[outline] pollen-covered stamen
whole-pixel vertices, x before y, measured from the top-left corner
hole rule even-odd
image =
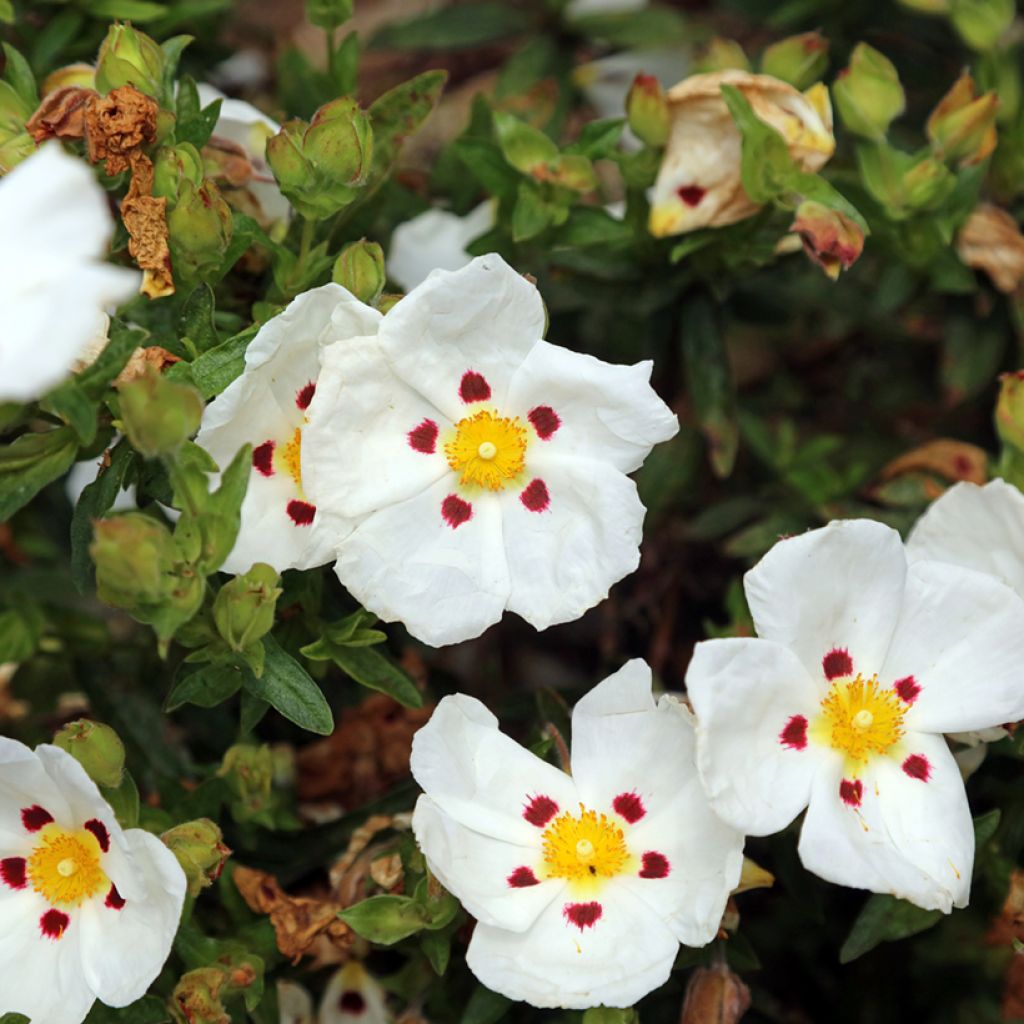
[[[518,419],[500,417],[487,410],[482,410],[456,423],[456,436],[445,444],[444,449],[449,466],[460,475],[460,483],[465,486],[474,485],[498,492],[523,471],[528,437],[527,432]]]
[[[75,906],[109,888],[110,883],[100,864],[102,850],[94,834],[90,831],[70,832],[54,827],[45,829],[40,841],[28,859],[26,875],[34,890],[44,897],[50,905]]]
[[[564,878],[570,880],[614,877],[627,868],[630,858],[622,829],[604,814],[599,815],[580,804],[580,814],[574,815],[570,812],[563,813],[552,822],[543,835],[543,853],[546,875],[550,878]]]
[[[296,486],[301,492],[302,484],[301,459],[302,433],[301,427],[296,427],[290,439],[275,450],[274,457],[275,464],[284,472],[291,476]]]
[[[835,749],[843,752],[851,762],[865,763],[873,756],[887,753],[904,734],[903,719],[906,705],[892,689],[881,688],[876,675],[866,681],[860,674],[852,680],[839,680],[834,683],[821,704],[821,714],[815,724],[815,733]]]

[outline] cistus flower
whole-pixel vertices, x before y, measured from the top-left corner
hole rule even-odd
[[[968,903],[974,855],[973,821],[958,768],[942,734],[988,728],[1024,716],[1020,668],[1024,654],[1024,602],[1009,586],[989,575],[937,561],[909,562],[898,533],[883,524],[866,520],[839,521],[779,543],[745,576],[745,592],[759,638],[717,639],[699,643],[687,674],[687,688],[698,718],[698,764],[711,804],[724,820],[752,835],[776,833],[807,807],[798,845],[804,867],[833,883],[899,896],[927,909],[949,910]]]
[[[33,751],[19,743],[0,736],[0,915],[3,925],[0,965],[0,1014],[19,1013],[41,1024],[81,1024],[96,999],[114,1008],[128,1005],[142,997],[165,963],[177,928],[185,893],[185,877],[176,859],[156,837],[140,829],[121,830],[112,810],[78,762],[58,747],[43,745]]]
[[[485,201],[463,216],[439,209],[430,209],[397,226],[392,234],[386,265],[388,276],[404,290],[409,291],[421,284],[434,269],[455,271],[469,264],[473,258],[465,251],[467,246],[494,226],[494,207],[490,201]]]
[[[493,254],[455,272],[437,271],[379,320],[379,326],[351,343],[327,346],[303,441],[303,479],[312,503],[338,518],[361,521],[338,545],[337,576],[359,601],[386,621],[399,620],[426,644],[441,645],[474,637],[511,609],[539,629],[576,618],[606,595],[611,585],[637,568],[644,510],[628,475],[640,466],[654,445],[675,435],[677,419],[649,386],[651,362],[616,367],[544,342],[545,311],[537,288]]]
[[[701,947],[716,936],[729,893],[741,877],[743,836],[711,812],[694,765],[695,737],[689,714],[673,697],[652,698],[650,668],[636,659],[597,686],[574,707],[570,776],[528,752],[498,730],[496,718],[477,700],[461,694],[445,697],[413,741],[411,770],[425,793],[416,804],[412,827],[432,871],[478,921],[466,956],[470,969],[489,989],[539,1007],[586,1008],[595,1006],[628,1007],[667,980],[680,943]]]
[[[114,228],[106,196],[84,162],[66,155],[58,142],[48,143],[0,180],[0,222],[5,226],[0,236],[0,303],[8,313],[0,344],[0,401],[28,402],[40,396],[63,380],[95,337],[105,308],[125,301],[137,292],[141,278],[137,273],[102,263]]]
[[[381,986],[360,961],[352,960],[334,973],[324,991],[319,1008],[318,1024],[353,1024],[358,1021],[362,1024],[385,1024],[392,1019],[386,1004],[385,993]]]
[[[781,80],[735,69],[691,76],[669,90],[667,97],[672,117],[671,131],[653,192],[649,230],[658,237],[731,224],[751,216],[761,208],[744,191],[741,178],[741,135],[721,95],[721,85],[733,85],[741,91],[758,117],[782,135],[796,164],[806,171],[818,171],[835,151],[831,106],[826,88],[820,83],[802,93]]]

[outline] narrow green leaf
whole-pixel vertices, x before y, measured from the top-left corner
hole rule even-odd
[[[183,307],[179,324],[179,333],[183,340],[187,339],[199,353],[214,349],[218,344],[218,336],[214,321],[215,307],[214,293],[210,285],[204,282],[198,285],[189,296]]]
[[[96,435],[98,425],[97,420],[98,411],[96,402],[90,399],[74,378],[69,378],[56,389],[48,394],[40,403],[41,408],[58,417],[74,431],[80,444],[85,445],[91,444]]]
[[[15,13],[12,0],[0,0],[0,22],[7,24],[13,24],[15,19]]]
[[[529,28],[531,20],[527,12],[502,3],[482,2],[446,7],[407,21],[387,25],[374,35],[370,45],[375,49],[428,50],[447,50],[473,47],[500,40],[504,42]]]
[[[0,1016],[0,1024],[31,1024],[29,1018],[23,1015],[16,1013],[6,1013],[2,1016]]]
[[[328,658],[359,684],[386,694],[407,707],[418,708],[422,706],[422,696],[410,677],[400,668],[378,651],[370,647],[353,647],[334,644],[325,649],[320,641],[302,650],[303,654],[315,660],[324,660]]]
[[[924,910],[908,902],[889,895],[875,894],[867,900],[840,951],[839,957],[841,964],[849,963],[883,943],[915,935],[932,927],[945,916],[938,910]]]
[[[374,146],[372,178],[376,179],[386,174],[396,157],[403,141],[419,129],[438,103],[447,78],[447,71],[434,70],[422,73],[390,89],[373,102],[368,111],[372,121]]]
[[[976,849],[980,849],[992,839],[999,826],[1001,818],[1001,811],[998,807],[988,812],[975,818],[974,823],[975,841]]]
[[[318,685],[294,658],[282,649],[274,637],[268,634],[264,637],[265,663],[263,675],[258,680],[248,672],[243,685],[251,695],[267,702],[283,716],[305,730],[321,735],[331,734],[334,724],[331,709]]]
[[[39,99],[35,78],[27,60],[16,48],[5,42],[2,46],[6,61],[3,79],[10,84],[18,95],[32,110],[38,105]]]
[[[522,181],[519,187],[512,218],[512,230],[513,240],[517,242],[529,240],[544,231],[551,223],[552,211],[542,198],[537,188],[528,181]]]
[[[143,23],[159,18],[167,13],[167,8],[162,4],[151,2],[147,0],[89,0],[87,7],[91,14],[98,18],[128,20]]]
[[[45,486],[65,473],[74,461],[78,448],[74,433],[68,426],[36,434],[27,434],[0,449],[0,522],[4,522],[29,501]]]
[[[98,1001],[94,1004],[84,1024],[167,1024],[171,1019],[165,1001],[155,996],[146,996],[126,1007],[117,1009],[109,1007]]]
[[[124,828],[133,828],[138,826],[140,814],[140,795],[136,784],[130,773],[125,772],[121,784],[117,788],[102,787],[101,792],[104,798],[114,811],[119,824]]]
[[[629,49],[652,47],[662,48],[685,42],[692,38],[692,30],[681,13],[667,7],[652,6],[644,9],[590,15],[573,19],[573,27],[584,34],[620,48]]]
[[[495,1024],[504,1017],[512,1006],[512,1001],[506,997],[482,986],[477,986],[474,990],[467,1003],[460,1019],[460,1024]]]
[[[164,704],[164,711],[171,712],[187,703],[206,708],[214,707],[229,699],[241,688],[248,678],[248,672],[234,664],[223,662],[216,662],[202,665],[199,669],[181,674]]]
[[[192,380],[206,401],[220,393],[243,372],[245,351],[259,328],[254,325],[213,348],[204,352],[190,364]]]

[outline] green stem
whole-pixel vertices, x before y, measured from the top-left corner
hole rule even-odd
[[[316,226],[316,221],[307,217],[304,221],[301,238],[297,269],[304,270],[314,241]]]

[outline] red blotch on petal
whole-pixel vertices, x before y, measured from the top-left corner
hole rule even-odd
[[[861,780],[850,780],[844,779],[840,781],[839,793],[841,798],[848,806],[857,807],[861,805],[863,792],[863,785]]]
[[[702,200],[706,194],[706,189],[696,185],[690,185],[688,186],[682,186],[677,189],[677,194],[683,203],[691,207],[696,207]]]
[[[517,868],[513,872],[507,879],[509,886],[516,888],[523,888],[540,884],[534,873],[529,867],[523,866]]]
[[[554,409],[549,406],[537,406],[529,411],[527,417],[540,439],[547,440],[551,438],[561,425],[561,421]]]
[[[12,857],[0,861],[0,877],[6,885],[13,889],[23,889],[26,884],[26,862],[25,858]]]
[[[544,481],[538,478],[531,481],[520,494],[520,501],[530,512],[541,512],[547,509],[550,504],[550,496]]]
[[[822,664],[824,673],[827,679],[831,680],[852,675],[853,671],[853,661],[847,650],[840,648],[835,648],[824,656]]]
[[[807,731],[808,723],[806,717],[801,715],[794,715],[787,722],[779,736],[780,741],[783,745],[795,750],[804,750],[807,745]]]
[[[296,404],[300,410],[304,410],[308,408],[315,394],[316,388],[315,382],[310,381],[299,390],[296,395]]]
[[[253,467],[264,476],[268,477],[274,475],[273,458],[275,446],[275,441],[269,440],[253,448],[252,459]]]
[[[108,852],[110,844],[109,835],[107,828],[102,822],[97,819],[92,819],[85,823],[84,828],[92,833],[95,837],[103,853]]]
[[[601,904],[595,901],[585,903],[566,904],[563,909],[563,914],[567,920],[582,931],[584,928],[591,927],[599,920],[603,912]]]
[[[442,517],[453,530],[472,518],[472,505],[452,493],[444,499],[441,506]]]
[[[613,808],[615,812],[629,823],[634,824],[646,815],[646,809],[639,795],[634,792],[626,792],[616,796],[613,801]]]
[[[931,766],[929,761],[924,755],[916,754],[912,754],[906,758],[902,765],[902,769],[907,776],[925,782],[929,781],[931,774]]]
[[[21,814],[22,823],[29,832],[36,832],[54,820],[52,815],[42,807],[38,805],[34,805],[30,807],[22,809]]]
[[[647,879],[659,879],[667,877],[670,871],[670,866],[666,857],[661,853],[654,851],[644,852],[642,859],[642,866],[638,876]]]
[[[470,370],[465,373],[460,381],[459,394],[463,402],[468,403],[488,400],[491,396],[491,388],[487,381],[480,373]]]
[[[908,704],[914,703],[918,697],[921,691],[921,686],[916,682],[915,678],[911,675],[898,680],[893,684],[893,688],[902,701]]]
[[[339,999],[338,1004],[340,1010],[345,1013],[355,1015],[362,1015],[366,1010],[366,1002],[362,994],[354,990],[348,990],[343,992]]]
[[[523,816],[526,821],[537,827],[543,827],[559,812],[559,806],[554,800],[545,795],[534,795],[529,801],[523,810]]]
[[[55,909],[50,909],[40,917],[40,930],[43,936],[55,940],[60,939],[70,924],[70,917],[66,914]]]
[[[300,526],[308,526],[313,522],[316,512],[316,507],[306,502],[297,500],[291,500],[287,506],[287,513],[295,525]]]
[[[120,911],[125,905],[125,900],[120,895],[116,887],[112,884],[105,900],[105,906],[111,909]]]
[[[436,443],[439,432],[438,424],[431,419],[424,419],[420,424],[407,433],[408,441],[410,446],[418,452],[425,454],[433,454],[436,450]]]

